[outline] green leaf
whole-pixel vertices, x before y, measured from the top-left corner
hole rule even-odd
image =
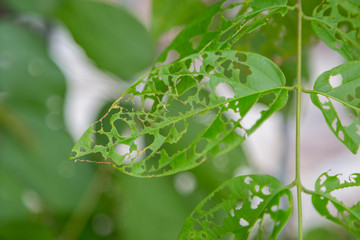
[[[244,34],[249,33],[266,23],[268,18],[274,14],[279,13],[285,15],[288,9],[286,5],[287,0],[277,0],[265,5],[260,8],[253,10],[248,2],[234,3],[230,1],[222,1],[217,3],[210,7],[204,12],[188,24],[177,36],[173,41],[158,58],[157,62],[168,62],[172,61],[176,58],[181,59],[192,54],[200,52],[207,51],[230,49]]]
[[[152,23],[152,32],[156,37],[160,35],[175,26],[187,23],[191,19],[206,9],[206,5],[200,0],[184,0],[180,1],[176,0],[154,0],[152,9],[153,13]]]
[[[359,117],[360,107],[360,61],[354,61],[352,62],[348,62],[321,74],[317,79],[314,86],[314,90],[311,94],[311,100],[322,112],[329,127],[335,135],[351,152],[356,153],[358,150],[360,143],[360,121]],[[351,115],[352,123],[347,126],[343,123],[338,112],[336,111],[333,100],[336,100],[353,112],[353,117]]]
[[[315,184],[315,193],[312,194],[312,202],[315,208],[321,216],[325,217],[325,218],[342,226],[346,229],[354,234],[358,238],[360,238],[360,202],[350,207],[347,206],[342,202],[333,197],[331,193],[337,190],[352,187],[360,186],[360,174],[354,174],[350,175],[348,181],[341,182],[338,176],[340,175],[333,176],[329,176],[328,173],[323,173],[317,180]]]
[[[186,220],[180,233],[178,239],[218,239],[223,236],[232,237],[239,240],[248,239],[249,235],[258,236],[260,240],[263,233],[269,239],[275,239],[290,217],[292,212],[292,199],[291,192],[287,189],[283,187],[280,181],[273,177],[264,175],[249,175],[247,176],[240,176],[229,180],[223,184],[198,204],[196,208]],[[218,194],[225,194],[221,201],[215,199]],[[284,209],[281,207],[286,206]]]
[[[75,40],[85,51],[88,56],[101,68],[113,73],[124,80],[128,80],[135,74],[147,67],[152,63],[154,55],[153,48],[150,36],[143,26],[132,16],[124,9],[118,6],[98,1],[92,1],[79,0],[75,1],[66,1],[62,6],[58,13],[59,18],[64,22],[72,34]]]
[[[328,45],[332,49],[338,52],[347,60],[360,60],[360,5],[359,1],[353,0],[344,0],[340,1],[336,0],[325,0],[313,12],[312,26],[318,37]]]
[[[190,56],[178,62],[155,69],[132,86],[115,102],[107,114],[87,130],[74,147],[70,159],[84,161],[94,155],[98,156],[100,162],[114,165],[123,172],[139,176],[166,175],[192,168],[198,165],[208,157],[218,155],[226,152],[237,146],[275,111],[283,107],[287,100],[287,90],[284,86],[286,80],[280,69],[271,61],[255,53],[231,51],[207,52]],[[252,107],[258,111],[258,121],[244,126],[247,114]],[[194,131],[188,131],[188,125],[195,119],[203,124]],[[177,146],[179,150],[175,152],[168,152],[166,146],[170,145]],[[104,143],[97,146],[94,141],[96,137],[104,138]],[[268,99],[267,104],[263,105],[256,103],[264,98]],[[103,122],[110,122],[111,128],[103,127]],[[124,125],[127,131],[118,131]],[[145,137],[149,139],[146,144],[142,143]],[[190,136],[191,142],[183,142]],[[130,103],[131,107],[123,107]],[[224,94],[225,89],[229,95]]]

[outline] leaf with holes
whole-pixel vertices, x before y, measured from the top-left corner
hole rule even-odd
[[[315,193],[312,194],[312,202],[315,208],[319,213],[322,216],[342,226],[354,234],[358,238],[360,238],[360,202],[359,202],[351,207],[346,206],[344,203],[338,200],[330,194],[337,190],[352,187],[360,186],[360,174],[354,174],[350,175],[349,180],[342,183],[339,178],[339,175],[335,176],[329,176],[328,173],[323,173],[317,180],[315,184]]]
[[[280,13],[283,17],[287,12],[286,0],[277,0],[275,1],[254,1],[250,3],[247,1],[222,1],[215,4],[209,8],[202,14],[197,17],[185,27],[159,57],[158,62],[164,62],[168,63],[177,59],[181,59],[192,54],[207,51],[230,49],[232,45],[238,41],[244,34],[249,33],[261,26],[267,23],[267,19],[274,14]]]
[[[321,74],[317,79],[314,86],[314,90],[311,94],[312,101],[322,112],[329,127],[335,135],[348,149],[354,153],[358,151],[360,140],[360,121],[359,117],[360,107],[360,61],[354,61],[352,62],[348,62]],[[346,106],[348,109],[341,114],[335,108],[337,102],[340,102],[339,107]],[[346,114],[350,112],[348,111],[351,110],[352,116],[345,118]],[[346,126],[345,121],[350,121],[351,123]]]
[[[336,0],[325,0],[314,10],[313,15],[312,26],[318,37],[322,40],[332,49],[338,52],[347,60],[360,60],[360,5],[359,1],[353,0],[344,0],[340,1]]]
[[[96,161],[114,165],[120,170],[129,174],[139,176],[154,176],[171,174],[189,169],[198,165],[208,157],[215,156],[226,152],[242,143],[247,135],[251,134],[259,125],[273,113],[284,106],[288,96],[283,73],[272,61],[255,53],[232,51],[221,52],[206,52],[190,56],[178,62],[160,67],[155,69],[132,85],[113,105],[107,114],[88,129],[74,147],[71,156],[73,160],[87,161],[95,157]],[[200,124],[196,131],[188,131],[188,125],[196,120]],[[101,140],[102,144],[95,144],[94,138]],[[267,99],[266,104],[261,103],[263,99]]]
[[[246,239],[257,236],[261,239],[275,239],[290,217],[292,212],[292,199],[291,192],[283,187],[280,181],[273,177],[264,175],[250,175],[246,176],[240,176],[229,180],[223,184],[198,204],[196,208],[186,220],[180,233],[178,239],[218,239],[225,236],[229,237],[232,236],[239,240]],[[217,195],[225,195],[221,200],[215,200]]]

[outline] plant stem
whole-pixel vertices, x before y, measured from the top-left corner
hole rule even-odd
[[[295,181],[297,188],[297,198],[298,220],[298,240],[302,240],[303,236],[302,225],[302,198],[301,200],[302,187],[300,173],[300,130],[301,108],[301,93],[302,89],[301,78],[301,65],[302,43],[302,17],[301,0],[297,0],[298,16],[298,34],[297,39],[298,37],[297,56],[297,82],[296,87],[297,91],[296,112],[296,176]]]

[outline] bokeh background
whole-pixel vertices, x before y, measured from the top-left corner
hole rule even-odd
[[[189,0],[31,0],[0,0],[0,239],[59,239],[63,240],[84,239],[164,240],[175,239],[184,221],[198,202],[224,181],[237,175],[253,173],[269,174],[278,178],[285,184],[289,184],[294,177],[294,147],[295,121],[292,102],[282,111],[274,115],[240,147],[219,158],[210,159],[195,169],[172,176],[150,179],[140,179],[127,176],[108,166],[72,162],[67,160],[72,146],[86,128],[100,116],[104,114],[111,103],[140,76],[148,71],[159,54],[184,26],[188,22],[207,8],[213,1]],[[302,180],[307,188],[312,189],[317,177],[324,172],[343,173],[344,179],[353,172],[360,172],[360,154],[353,155],[335,138],[327,127],[320,112],[311,103],[308,95],[304,95],[302,127]],[[314,80],[322,72],[343,63],[341,56],[327,48],[322,42],[316,41],[309,25],[303,25],[311,47],[305,49],[304,72],[303,76],[306,88],[311,88]],[[311,205],[310,197],[304,195],[304,213],[305,239],[354,239],[343,230],[319,217]],[[360,199],[359,190],[353,189],[335,192],[348,205]],[[295,78],[291,73],[295,67],[294,62],[279,61],[279,55],[268,55],[284,69],[290,82]],[[296,213],[281,235],[281,239],[296,239]],[[318,1],[304,1],[304,9],[311,11]]]

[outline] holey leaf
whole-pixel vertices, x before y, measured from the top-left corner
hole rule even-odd
[[[167,175],[195,167],[208,157],[224,153],[237,146],[267,118],[275,111],[283,107],[287,100],[287,92],[284,75],[278,67],[268,59],[257,54],[230,50],[219,52],[207,52],[190,56],[178,62],[159,67],[133,85],[115,102],[106,115],[88,129],[75,146],[71,155],[71,159],[83,161],[90,160],[95,156],[100,162],[112,164],[122,171],[136,176],[148,176]],[[195,121],[200,124],[197,129],[188,132],[188,125]],[[101,144],[96,144],[94,138],[103,140]]]
[[[313,15],[312,26],[315,32],[321,40],[325,42],[330,48],[338,52],[347,60],[360,60],[360,2],[356,0],[326,0],[321,3],[314,11]]]
[[[240,176],[229,180],[223,184],[198,204],[196,208],[186,220],[180,233],[178,239],[182,240],[199,239],[234,239],[238,240],[253,239],[275,239],[290,217],[292,212],[292,198],[291,193],[288,189],[284,189],[280,181],[271,176],[261,175],[250,175],[246,176]],[[217,197],[217,195],[225,197]]]
[[[323,173],[317,180],[315,184],[315,193],[312,194],[312,202],[315,208],[319,213],[320,215],[325,217],[330,220],[342,226],[354,234],[358,238],[360,238],[360,202],[359,202],[351,207],[346,206],[344,203],[336,199],[331,193],[337,190],[346,188],[351,187],[356,187],[360,186],[360,174],[354,174],[350,175],[349,180],[343,182],[339,179],[339,175],[333,176],[329,176],[328,173]]]
[[[354,61],[352,62],[348,62],[323,73],[317,79],[314,86],[314,90],[311,94],[311,100],[322,112],[329,127],[335,135],[349,150],[355,154],[358,150],[360,142],[360,118],[359,120],[360,112],[360,61]],[[347,107],[346,111],[342,113],[338,113],[335,107],[335,103]],[[348,112],[351,116],[346,116]],[[341,104],[337,103],[336,101],[340,102]]]
[[[177,59],[181,59],[192,54],[207,51],[221,50],[230,49],[245,33],[250,33],[254,30],[267,23],[268,18],[274,14],[279,14],[283,16],[287,13],[288,9],[286,5],[287,0],[261,1],[228,0],[226,1],[223,0],[213,5],[197,17],[186,26],[158,58],[158,63],[164,62],[168,63]]]

